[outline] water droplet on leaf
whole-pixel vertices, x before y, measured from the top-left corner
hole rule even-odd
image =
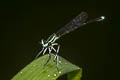
[[[66,62],[65,64],[67,64]]]
[[[50,77],[50,75],[47,76]]]
[[[36,65],[33,65],[34,68]]]
[[[61,63],[61,61],[58,62]]]
[[[22,74],[24,72],[21,71],[20,73]]]
[[[59,74],[61,74],[61,71],[59,71]]]
[[[54,76],[57,76],[55,73]]]

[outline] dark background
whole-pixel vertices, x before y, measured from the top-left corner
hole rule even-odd
[[[9,80],[20,70],[25,66],[31,62],[39,51],[40,51],[42,47],[41,46],[38,42],[39,41],[43,38],[43,39],[47,39],[53,32],[55,32],[63,26],[73,18],[81,12],[84,11],[88,13],[90,19],[103,15],[106,16],[106,20],[105,20],[101,22],[92,23],[78,29],[68,35],[63,36],[60,40],[56,41],[62,46],[60,50],[59,55],[65,58],[74,64],[75,64],[83,68],[83,75],[82,80],[112,80],[113,78],[113,70],[111,66],[113,63],[112,49],[114,49],[114,33],[119,33],[118,31],[113,29],[112,24],[112,2],[109,0],[82,0],[74,1],[76,0],[70,1],[54,1],[26,0],[12,0],[7,1],[4,1],[0,2],[0,15],[1,39],[1,48],[0,59],[1,63],[0,68],[0,73],[2,73],[0,76],[1,80]]]

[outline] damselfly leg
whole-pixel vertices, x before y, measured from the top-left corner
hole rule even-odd
[[[60,46],[59,44],[56,52],[56,54],[54,60],[56,63],[57,70],[59,71],[58,66],[59,57],[58,54],[60,47]]]
[[[44,46],[41,51],[36,55],[35,59],[39,57],[44,50]]]
[[[44,63],[44,67],[47,65],[51,58],[51,48],[48,48],[49,51],[48,58],[45,64]]]

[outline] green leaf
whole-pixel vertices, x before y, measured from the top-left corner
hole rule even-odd
[[[55,80],[59,77],[65,74],[68,74],[67,78],[69,79],[67,80],[80,80],[82,72],[82,69],[79,67],[74,65],[68,61],[63,58],[59,56],[59,60],[58,64],[59,63],[58,67],[59,69],[59,73],[56,68],[56,63],[52,60],[54,59],[54,55],[52,53],[52,56],[50,60],[46,66],[44,68],[43,65],[45,64],[47,59],[48,59],[48,55],[43,55],[45,56],[40,57],[37,59],[33,61],[24,68],[14,76],[11,80]]]

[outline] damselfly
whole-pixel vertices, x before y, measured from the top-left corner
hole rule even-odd
[[[57,42],[56,44],[56,40],[57,40],[64,35],[72,31],[74,31],[74,30],[87,24],[90,23],[97,21],[101,21],[105,19],[105,17],[103,16],[101,16],[97,18],[87,21],[86,21],[88,17],[87,13],[85,12],[81,12],[79,15],[74,18],[72,18],[74,19],[70,21],[70,22],[60,29],[55,33],[53,33],[47,40],[43,40],[42,38],[41,43],[43,48],[42,49],[37,55],[36,58],[39,57],[40,54],[42,53],[44,55],[48,49],[49,53],[49,56],[47,61],[44,66],[48,63],[51,57],[51,52],[52,50],[56,53],[55,56],[54,60],[56,63],[58,69],[58,63],[59,59],[58,61],[59,57],[58,59],[58,54],[60,46]],[[57,49],[54,48],[54,46],[57,46]]]

